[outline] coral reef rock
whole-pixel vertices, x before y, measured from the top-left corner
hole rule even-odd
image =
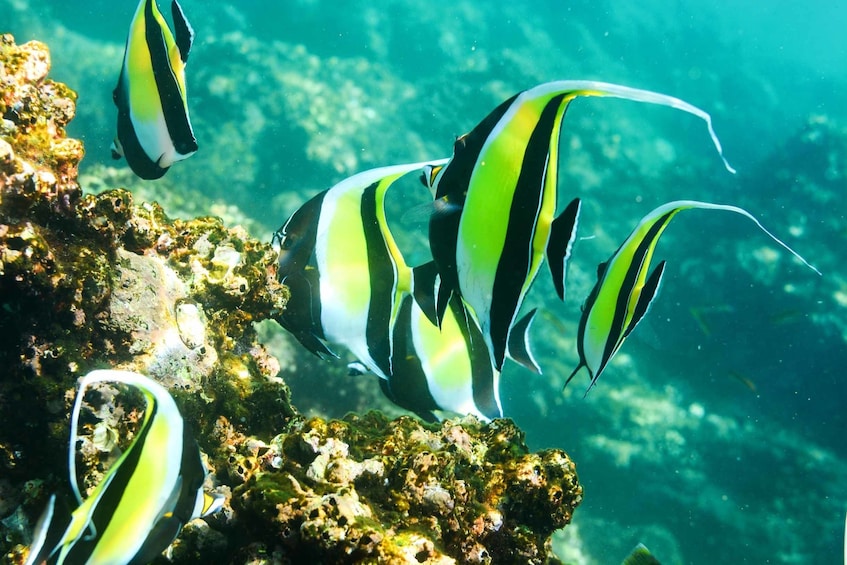
[[[273,440],[259,462],[260,469],[234,491],[232,504],[250,531],[261,532],[261,545],[251,550],[283,555],[292,562],[344,563],[353,561],[431,563],[544,563],[550,561],[549,538],[553,531],[567,525],[582,496],[574,465],[563,451],[553,449],[530,454],[523,441],[523,433],[508,420],[497,420],[486,426],[471,417],[431,427],[407,416],[390,421],[375,411],[362,417],[351,415],[338,422],[312,418]]]
[[[276,281],[276,256],[269,245],[250,238],[243,228],[226,228],[218,218],[170,219],[158,204],[137,202],[125,188],[84,195],[76,178],[83,144],[65,136],[65,127],[75,112],[75,93],[46,78],[50,65],[48,48],[34,41],[18,47],[9,34],[0,38],[0,365],[0,555],[6,563],[22,563],[34,524],[51,492],[67,488],[68,417],[78,377],[95,368],[110,367],[146,373],[170,389],[205,455],[211,473],[207,486],[230,496],[223,513],[189,524],[167,553],[169,562],[349,562],[355,560],[428,563],[551,562],[550,535],[567,524],[583,494],[572,462],[558,449],[531,454],[514,424],[503,419],[484,426],[472,418],[428,426],[406,416],[392,421],[377,413],[335,421],[304,419],[290,402],[290,392],[280,376],[280,364],[259,341],[255,323],[271,318],[286,306],[289,291]],[[138,417],[138,400],[112,386],[86,396],[76,448],[83,489],[92,488],[134,432]]]

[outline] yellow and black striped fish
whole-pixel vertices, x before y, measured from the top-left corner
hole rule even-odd
[[[279,252],[278,279],[290,288],[291,302],[277,320],[308,349],[320,357],[335,356],[328,343],[344,344],[371,372],[386,380],[391,372],[391,337],[402,297],[412,291],[411,270],[406,265],[389,230],[385,214],[385,194],[390,185],[406,173],[421,169],[430,162],[423,162],[378,168],[359,173],[318,194],[298,209],[274,235],[273,242]]]
[[[137,373],[113,370],[98,370],[90,373],[81,380],[72,414],[69,453],[70,484],[78,505],[71,513],[63,501],[53,495],[36,528],[26,563],[77,563],[115,565],[150,562],[175,539],[184,524],[195,518],[208,515],[220,509],[224,501],[222,497],[208,495],[203,489],[205,471],[197,444],[184,422],[173,399],[163,386]],[[75,461],[78,417],[86,388],[102,381],[132,386],[142,392],[146,402],[143,420],[134,439],[87,498],[83,499],[77,484]]]
[[[112,146],[112,158],[125,157],[131,169],[142,179],[156,179],[162,177],[173,163],[191,156],[198,148],[189,117],[185,79],[185,67],[193,40],[193,31],[177,1],[173,0],[171,7],[175,33],[172,34],[157,6],[156,0],[141,0],[131,24],[125,50],[123,65],[118,83],[113,93],[113,100],[118,109],[117,134]]]
[[[653,254],[660,237],[675,215],[683,210],[695,208],[730,211],[744,216],[752,221],[773,240],[791,253],[816,273],[821,273],[792,249],[762,226],[760,222],[747,211],[739,207],[687,200],[669,202],[658,207],[644,217],[628,237],[607,261],[598,265],[598,280],[585,302],[578,330],[577,345],[580,362],[566,381],[568,382],[585,366],[591,379],[588,391],[595,385],[600,375],[626,339],[646,313],[656,296],[664,271],[665,261],[661,262],[651,274],[647,276]]]
[[[546,254],[558,296],[564,300],[566,263],[577,228],[579,200],[574,200],[556,219],[560,128],[564,114],[571,101],[580,96],[609,96],[668,106],[691,113],[705,120],[713,140],[720,153],[720,145],[712,130],[710,118],[705,112],[682,101],[665,95],[605,83],[586,81],[561,81],[543,84],[518,94],[502,103],[471,131],[455,141],[453,158],[444,167],[431,169],[422,177],[435,189],[436,204],[429,223],[430,246],[441,280],[433,315],[440,322],[453,293],[460,295],[479,324],[496,368],[501,370],[521,306]]]

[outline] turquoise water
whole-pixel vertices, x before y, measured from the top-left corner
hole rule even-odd
[[[559,555],[581,563],[615,563],[640,540],[667,563],[835,563],[840,559],[847,494],[847,447],[844,443],[847,351],[847,281],[844,274],[847,155],[845,7],[834,3],[624,2],[558,3],[407,2],[298,2],[182,3],[197,35],[187,72],[191,113],[201,150],[155,183],[139,183],[108,156],[116,117],[110,94],[116,82],[133,3],[1,2],[2,28],[21,42],[34,37],[49,43],[53,54],[52,75],[80,92],[78,112],[68,134],[85,140],[87,155],[81,169],[84,189],[105,177],[161,200],[172,213],[230,212],[264,239],[306,198],[352,173],[369,167],[448,156],[454,137],[468,130],[499,102],[521,89],[555,79],[594,79],[654,90],[683,98],[710,112],[736,176],[725,173],[699,120],[670,110],[611,100],[581,100],[570,109],[563,130],[561,200],[580,195],[586,204],[571,271],[568,302],[558,304],[544,271],[528,300],[543,311],[532,335],[545,374],[539,378],[511,365],[503,375],[504,409],[526,430],[531,447],[564,447],[576,461],[587,493],[571,527],[555,542]],[[661,203],[681,197],[743,205],[824,272],[822,279],[796,264],[744,219],[717,212],[688,211],[673,222],[657,251],[669,263],[659,301],[585,400],[585,376],[560,391],[576,360],[574,345],[580,303],[594,282],[596,264],[607,257],[642,215]],[[334,415],[371,405],[385,409],[372,382],[345,379],[342,369],[303,358],[291,381],[298,407]],[[408,253],[426,255],[415,227],[398,223]],[[331,377],[343,393],[329,397],[321,384]],[[407,202],[399,197],[390,206],[399,211]],[[395,190],[420,191],[413,182]]]

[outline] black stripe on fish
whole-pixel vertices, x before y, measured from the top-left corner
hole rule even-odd
[[[385,375],[391,374],[391,347],[390,322],[395,300],[397,284],[397,268],[387,246],[379,224],[377,213],[376,191],[380,184],[377,181],[363,191],[361,199],[361,215],[365,238],[370,284],[370,294],[366,332],[366,339],[370,355]]]
[[[420,361],[415,351],[412,339],[411,311],[413,298],[407,295],[403,299],[399,310],[393,335],[394,345],[392,364],[393,371],[388,375],[388,380],[379,379],[383,391],[390,400],[399,406],[415,413],[423,419],[430,422],[437,421],[432,411],[440,409],[429,389],[427,378]]]
[[[146,540],[132,559],[133,563],[150,563],[168,546],[174,541],[184,525],[192,519],[198,493],[204,482],[206,473],[202,461],[197,443],[186,424],[184,423],[180,477],[174,488],[178,490],[175,503],[170,511],[160,518],[148,535]]]
[[[183,156],[195,152],[198,148],[188,117],[179,88],[179,84],[171,66],[170,58],[163,31],[153,14],[153,5],[156,0],[147,0],[145,7],[145,36],[150,57],[154,76],[162,107],[163,114],[171,140],[177,152]]]
[[[468,313],[459,297],[455,296],[451,303],[451,308],[456,319],[459,323],[466,346],[471,361],[472,387],[474,403],[479,411],[489,419],[502,418],[502,412],[497,402],[497,393],[495,379],[495,373],[491,363],[490,355],[482,334],[476,323]]]
[[[117,136],[112,151],[112,159],[119,159],[123,156],[135,174],[144,180],[152,180],[160,178],[167,172],[167,168],[160,167],[157,163],[149,158],[140,143],[130,115],[128,85],[124,83],[127,79],[123,70],[120,75],[118,84],[113,92],[113,100],[118,109]]]
[[[472,131],[456,140],[453,156],[443,172],[436,188],[436,200],[445,199],[451,204],[450,208],[451,212],[432,215],[429,225],[429,236],[432,255],[437,265],[441,279],[436,305],[439,322],[447,308],[451,292],[459,292],[459,286],[456,259],[456,248],[462,207],[464,203],[471,177],[483,146],[493,130],[518,96],[515,95],[501,104],[481,121]]]
[[[662,260],[657,266],[646,280],[634,309],[632,317],[624,333],[623,338],[629,337],[628,336],[646,314],[659,288],[666,264],[666,261]]]
[[[145,444],[154,420],[158,412],[158,402],[151,395],[152,401],[148,400],[149,417],[145,414],[142,426],[137,437],[126,454],[126,458],[120,461],[120,466],[98,500],[91,516],[91,522],[96,530],[96,535],[90,538],[85,532],[73,545],[67,555],[66,561],[70,563],[84,563],[92,553],[94,549],[101,540],[113,517],[115,511],[126,494],[126,490],[145,449]]]
[[[291,296],[296,298],[289,301],[284,311],[275,319],[306,348],[320,358],[338,357],[327,345],[321,319],[320,275],[314,256],[319,218],[327,191],[322,191],[299,208],[274,235],[273,242],[280,247],[277,276],[278,280],[290,288]]]
[[[514,192],[510,210],[506,236],[497,267],[492,293],[489,326],[489,332],[493,349],[492,353],[496,368],[501,370],[506,353],[509,333],[520,304],[520,292],[529,275],[532,262],[532,242],[536,232],[538,219],[544,195],[545,176],[556,170],[557,164],[549,164],[550,145],[559,141],[550,139],[564,95],[559,95],[549,101],[539,117],[538,122],[528,141],[519,176]]]

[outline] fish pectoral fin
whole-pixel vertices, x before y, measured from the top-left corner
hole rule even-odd
[[[187,62],[194,37],[194,32],[177,0],[173,0],[171,7],[175,31],[175,40],[180,54],[180,58],[184,63]]]
[[[535,315],[537,312],[537,308],[531,311],[520,319],[512,328],[510,333],[507,351],[510,358],[530,370],[538,374],[542,373],[541,369],[534,357],[531,350],[529,336],[529,331]]]
[[[546,252],[549,266],[555,288],[560,300],[564,300],[565,292],[566,267],[577,232],[578,219],[581,207],[581,202],[579,198],[574,198],[566,208],[552,223],[550,237],[547,244]]]
[[[413,287],[412,292],[414,299],[418,306],[430,322],[434,325],[439,325],[436,304],[436,289],[440,287],[437,267],[434,260],[412,268]]]
[[[202,495],[203,499],[203,504],[198,517],[204,517],[212,514],[221,509],[225,502],[226,498],[222,495],[217,493],[213,494],[204,491]]]
[[[666,261],[661,261],[650,275],[641,291],[630,321],[621,337],[621,341],[628,336],[645,315],[648,311],[657,294],[663,275]]]
[[[413,226],[426,224],[429,221],[436,209],[436,205],[435,202],[430,201],[407,208],[400,218],[401,223],[407,226]]]

